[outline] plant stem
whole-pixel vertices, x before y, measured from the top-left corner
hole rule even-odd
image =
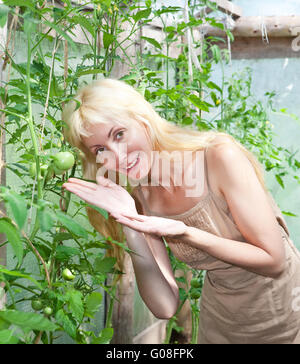
[[[111,328],[112,326],[112,322],[111,324],[112,319],[113,309],[115,299],[114,298],[117,286],[117,284],[118,276],[116,275],[113,280],[112,287],[111,295],[112,297],[110,299],[109,307],[107,315],[105,328]]]
[[[164,341],[164,344],[169,344],[169,343],[171,336],[172,332],[175,322],[177,319],[177,317],[183,306],[186,301],[186,298],[184,298],[180,303],[180,304],[177,310],[175,315],[170,319],[168,324],[167,326],[166,337]],[[170,322],[170,326],[169,324]]]

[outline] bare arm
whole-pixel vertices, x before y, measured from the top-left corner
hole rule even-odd
[[[135,231],[127,226],[123,226],[123,230],[127,240],[128,247],[137,254],[130,253],[140,295],[147,306],[156,317],[163,319],[170,319],[176,312],[179,302],[179,294],[178,287],[175,280],[165,245],[161,237],[156,236]]]
[[[286,262],[284,246],[276,218],[270,206],[265,193],[259,181],[251,164],[237,146],[231,145],[224,145],[213,149],[210,154],[210,163],[214,164],[216,172],[215,177],[219,182],[220,189],[227,202],[237,227],[245,239],[244,242],[237,241],[220,237],[193,227],[188,227],[182,239],[187,243],[206,252],[211,255],[221,260],[241,267],[258,274],[275,278],[281,274],[285,267]]]
[[[174,315],[177,309],[179,301],[179,294],[167,252],[161,237],[151,234],[139,232],[125,225],[124,231],[129,248],[138,254],[131,254],[133,265],[140,294],[146,304],[156,317],[164,319],[168,319]],[[142,208],[140,202],[135,200],[125,189],[108,179],[101,176],[96,176],[97,184],[92,183],[74,178],[70,178],[67,182],[63,184],[63,187],[72,192],[84,200],[92,204],[108,211],[112,216],[130,213],[136,213],[136,203]]]

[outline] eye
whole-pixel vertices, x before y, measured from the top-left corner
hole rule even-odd
[[[122,134],[123,136],[124,132],[122,129],[121,131],[117,132],[115,136],[115,139],[120,139],[116,137],[121,134]]]
[[[120,140],[122,137],[124,133],[124,130],[121,130],[115,134],[115,138],[116,140]],[[95,153],[96,155],[100,154],[102,154],[98,152],[103,152],[105,148],[104,147],[100,147],[95,149]],[[119,137],[118,139],[118,135],[121,135],[120,139]]]
[[[105,147],[99,147],[101,148],[96,148],[95,150],[95,154],[98,155],[98,152],[101,151],[102,152],[104,148]]]

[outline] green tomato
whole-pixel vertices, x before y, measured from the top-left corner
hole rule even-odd
[[[74,165],[75,161],[74,155],[70,152],[58,152],[54,157],[54,166],[60,170],[67,170],[71,168]]]
[[[30,164],[29,171],[30,176],[34,178],[36,175],[36,164],[37,163],[33,162]]]
[[[48,181],[53,175],[53,171],[51,175],[51,173],[50,168],[48,171],[48,166],[45,164],[44,164],[40,166],[41,176],[41,181],[45,175],[47,175],[46,180]],[[37,172],[36,169],[36,163],[34,162],[32,162],[29,168],[29,173],[32,178],[35,178]]]
[[[67,171],[63,170],[62,170],[56,167],[54,163],[53,168],[53,170],[56,176],[57,175],[62,175]]]
[[[44,178],[46,175],[46,181],[48,181],[53,178],[54,174],[53,168],[52,166],[48,167],[48,165],[45,165],[45,164],[40,167],[41,169],[41,174]]]
[[[35,311],[39,311],[43,308],[43,304],[41,300],[37,299],[31,301],[31,306]]]
[[[46,165],[41,165],[40,168],[42,177],[43,175],[44,177],[47,171],[48,167],[47,165]]]
[[[65,268],[62,273],[63,278],[68,281],[71,281],[75,279],[75,275],[73,275],[71,271],[67,268]]]
[[[190,292],[190,295],[192,299],[199,299],[201,295],[201,293],[198,289],[192,288]]]
[[[46,177],[46,181],[48,181],[54,177],[54,169],[52,165],[50,165],[50,168],[49,166],[47,172]]]
[[[48,306],[46,307],[45,307],[43,311],[46,316],[50,316],[53,312],[52,308]]]
[[[201,286],[201,282],[196,278],[192,278],[190,284],[191,282],[191,287],[198,288],[202,287]]]

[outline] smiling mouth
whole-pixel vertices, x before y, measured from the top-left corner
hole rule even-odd
[[[131,164],[129,164],[126,169],[128,171],[132,169],[139,161],[139,153],[137,157]]]

